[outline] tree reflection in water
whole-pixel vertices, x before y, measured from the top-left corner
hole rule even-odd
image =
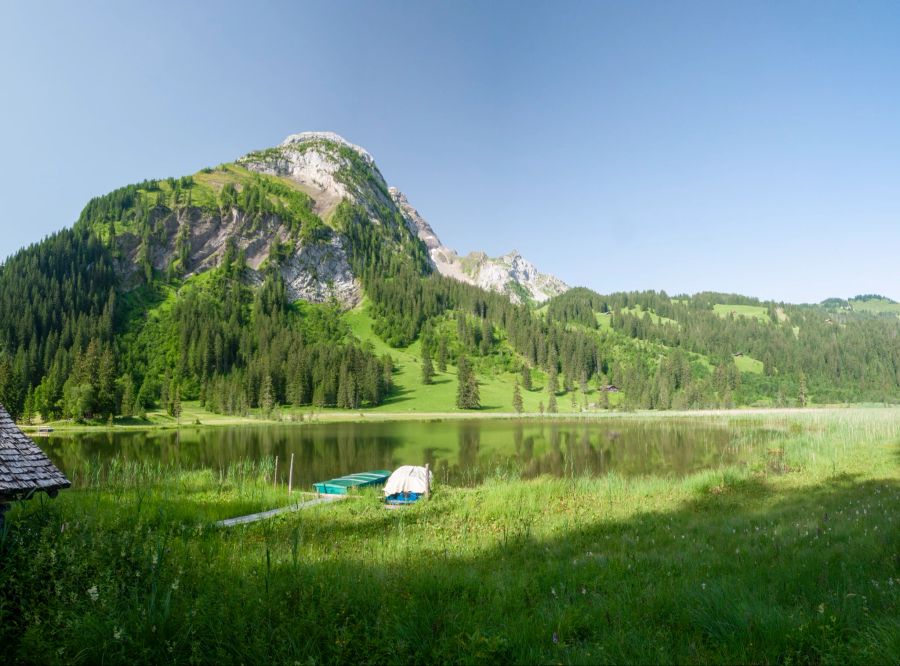
[[[40,444],[57,465],[72,475],[87,464],[105,463],[113,459],[195,468],[223,469],[240,460],[258,461],[279,456],[279,477],[286,482],[289,456],[294,455],[294,486],[299,488],[324,479],[358,471],[395,468],[404,464],[430,464],[439,482],[457,485],[476,484],[495,474],[506,473],[528,478],[544,475],[561,476],[603,475],[612,472],[624,476],[653,474],[680,475],[746,459],[757,447],[767,445],[778,433],[738,422],[652,419],[557,420],[477,420],[325,424],[218,428],[185,428],[180,431],[118,431],[75,433],[55,433]]]

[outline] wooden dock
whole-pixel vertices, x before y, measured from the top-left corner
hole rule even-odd
[[[348,495],[325,495],[279,508],[253,514],[221,520],[215,523],[215,527],[228,527],[256,522],[282,514],[298,511],[320,505],[334,502],[348,498]]]

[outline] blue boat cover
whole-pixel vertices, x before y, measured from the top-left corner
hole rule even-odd
[[[386,497],[385,500],[386,504],[397,505],[410,504],[415,502],[424,495],[420,493],[410,492],[394,493]]]

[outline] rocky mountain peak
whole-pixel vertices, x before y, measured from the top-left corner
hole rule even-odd
[[[289,179],[301,190],[313,198],[316,212],[324,220],[344,198],[365,207],[375,220],[376,210],[380,204],[392,208],[394,204],[387,193],[387,186],[372,157],[366,150],[350,142],[334,132],[303,132],[289,136],[276,147],[252,152],[237,160],[238,164],[252,171]],[[342,152],[341,148],[350,149],[353,153]]]
[[[343,146],[351,149],[358,153],[364,160],[371,164],[375,163],[370,153],[363,148],[348,141],[337,133],[328,131],[309,131],[290,135],[278,145],[281,147],[286,147],[294,145],[300,145],[318,142],[329,142]]]
[[[443,275],[501,293],[507,294],[513,302],[519,303],[526,298],[540,303],[567,290],[569,286],[554,276],[540,273],[534,265],[515,250],[497,258],[492,258],[483,252],[473,252],[461,259],[456,251],[443,245],[431,226],[409,202],[406,196],[393,186],[389,191],[391,196],[407,223],[410,230],[418,235],[428,249],[433,266]]]
[[[389,192],[393,200],[401,212],[410,230],[418,236],[424,243],[429,251],[442,249],[443,245],[431,226],[409,202],[404,194],[394,187],[390,187]]]

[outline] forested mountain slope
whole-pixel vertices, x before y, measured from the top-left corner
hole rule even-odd
[[[535,302],[565,287],[516,259],[505,273],[487,283],[441,275],[437,236],[398,192],[390,190],[369,153],[334,134],[308,133],[291,136],[280,145],[186,177],[144,181],[91,200],[74,226],[17,253],[0,267],[0,400],[15,416],[80,418],[137,415],[158,404],[177,414],[181,400],[198,400],[215,412],[240,413],[282,405],[443,411],[461,408],[575,410],[617,407],[686,408],[740,404],[793,404],[811,401],[897,400],[900,395],[900,321],[889,307],[791,306],[718,293],[672,298],[656,291],[603,296],[584,289],[570,289],[536,310]]]

